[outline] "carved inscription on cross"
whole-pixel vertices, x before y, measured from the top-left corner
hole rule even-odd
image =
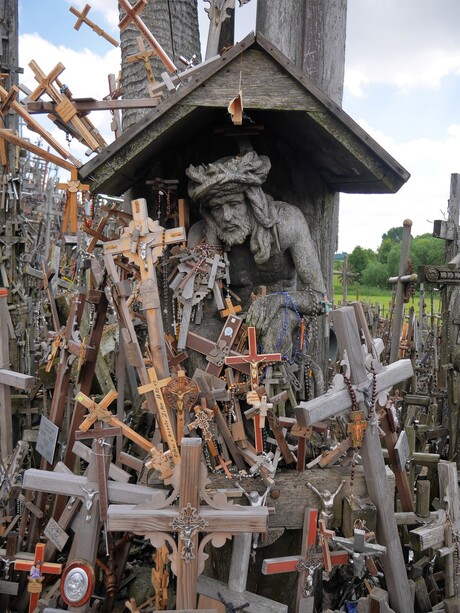
[[[225,358],[225,364],[230,366],[239,364],[248,363],[250,366],[251,387],[254,391],[258,387],[259,383],[258,369],[261,364],[268,362],[274,362],[281,361],[281,353],[261,354],[257,354],[257,346],[256,331],[255,327],[248,327],[248,342],[249,350],[247,355],[239,356],[229,356]]]
[[[246,507],[228,504],[219,495],[219,500],[209,498],[205,490],[206,471],[200,460],[201,454],[201,440],[194,438],[182,440],[182,462],[175,469],[179,478],[175,480],[175,489],[162,508],[145,505],[140,506],[110,505],[109,510],[108,530],[113,531],[128,531],[144,535],[151,540],[152,544],[157,548],[168,542],[172,549],[172,570],[177,576],[177,594],[176,605],[178,609],[196,608],[197,588],[197,577],[204,569],[204,547],[210,541],[216,546],[221,545],[234,534],[253,532],[265,532],[267,528],[268,511],[266,507]],[[170,504],[179,494],[179,505]],[[198,538],[200,533],[207,533],[199,544]],[[206,501],[209,506],[200,505],[200,498]],[[178,534],[178,544],[173,538],[171,533]]]
[[[175,464],[180,463],[180,454],[172,426],[168,410],[161,390],[170,383],[172,377],[166,377],[162,379],[158,378],[156,370],[154,367],[148,369],[148,373],[151,383],[138,387],[139,394],[152,392],[154,396],[157,408],[159,424],[163,439],[171,452]]]
[[[35,548],[34,561],[17,559],[14,563],[14,567],[16,571],[25,571],[29,572],[28,583],[28,591],[30,595],[29,606],[29,613],[33,613],[38,606],[39,597],[42,590],[42,582],[47,574],[61,575],[62,569],[62,564],[50,563],[44,561],[45,547],[45,543],[37,543]]]
[[[132,208],[133,218],[128,227],[123,229],[121,237],[118,241],[112,241],[104,243],[104,254],[116,255],[120,253],[139,266],[141,278],[140,294],[148,327],[149,345],[153,361],[153,365],[160,378],[165,378],[169,375],[164,339],[164,333],[155,264],[163,253],[167,245],[179,243],[185,241],[185,232],[183,228],[176,228],[167,230],[160,226],[158,220],[154,221],[148,217],[147,203],[145,199],[132,200]]]

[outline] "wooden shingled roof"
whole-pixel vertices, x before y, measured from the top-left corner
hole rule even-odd
[[[312,166],[332,191],[351,193],[395,193],[409,178],[410,174],[347,114],[262,35],[251,34],[170,94],[155,108],[105,149],[79,169],[80,180],[90,183],[94,192],[119,195],[136,184],[164,149],[184,140],[202,138],[203,131],[223,117],[228,118],[228,104],[238,92],[241,85],[245,113],[257,123],[262,123],[266,134],[271,138],[283,140],[296,150],[305,163]]]

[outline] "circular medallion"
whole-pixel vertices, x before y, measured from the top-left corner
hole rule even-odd
[[[64,601],[67,605],[75,607],[84,605],[90,598],[93,592],[94,586],[94,571],[91,565],[84,560],[75,560],[66,567],[63,574],[61,584],[61,595]]]

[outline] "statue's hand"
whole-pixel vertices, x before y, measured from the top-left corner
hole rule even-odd
[[[268,330],[271,322],[277,313],[280,307],[279,296],[271,294],[271,295],[263,296],[257,299],[251,306],[248,312],[247,319],[247,323],[251,326],[255,326],[257,330],[261,335],[265,334]]]

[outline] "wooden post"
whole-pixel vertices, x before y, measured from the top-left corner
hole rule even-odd
[[[396,292],[396,296],[393,323],[389,363],[392,363],[398,360],[398,357],[401,335],[404,304],[404,283],[400,280],[398,280]],[[412,221],[406,218],[403,223],[403,228],[400,260],[398,277],[400,278],[407,273],[407,267],[409,259]]]
[[[377,508],[377,532],[379,540],[387,550],[387,554],[382,557],[386,581],[391,600],[390,605],[399,613],[413,613],[413,607],[397,525],[394,516],[393,502],[389,489],[381,447],[377,417],[372,413],[361,450],[369,496]],[[351,370],[350,377],[351,383],[355,385],[367,379],[357,324],[353,307],[344,307],[333,312],[333,322],[338,341],[340,355],[346,350]],[[363,402],[358,403],[360,410],[366,410]]]

